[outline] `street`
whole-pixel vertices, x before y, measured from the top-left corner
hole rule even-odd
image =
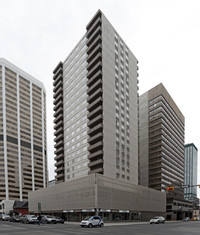
[[[44,234],[53,235],[63,235],[69,234],[76,235],[97,234],[119,235],[117,234],[124,235],[146,235],[150,234],[157,235],[181,235],[185,235],[200,234],[200,221],[195,221],[185,222],[179,221],[171,222],[167,222],[164,224],[151,224],[143,222],[139,223],[126,223],[118,225],[119,224],[105,224],[105,226],[101,228],[97,227],[91,228],[81,228],[78,223],[73,223],[75,224],[70,223],[60,224],[47,224],[43,225],[33,224],[24,224],[4,221],[0,221],[0,234],[5,235],[46,235]]]

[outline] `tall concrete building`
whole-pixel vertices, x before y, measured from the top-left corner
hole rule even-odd
[[[184,184],[192,186],[193,185],[197,185],[197,175],[198,157],[198,150],[194,144],[192,143],[190,144],[185,145],[185,175]],[[197,187],[190,187],[184,189],[184,197],[186,200],[193,201],[197,198]]]
[[[54,111],[55,135],[56,185],[29,193],[29,208],[31,212],[37,211],[40,202],[42,212],[59,214],[67,220],[80,221],[86,216],[98,214],[106,221],[133,220],[146,220],[157,214],[164,215],[166,208],[166,194],[149,188],[138,185],[138,85],[137,60],[125,43],[100,10],[99,10],[86,27],[86,32],[79,42],[64,62],[60,62],[54,70]]]
[[[157,190],[164,191],[170,186],[174,186],[177,188],[171,193],[178,198],[183,198],[183,190],[179,186],[184,183],[184,137],[185,133],[184,128],[185,121],[183,115],[163,85],[164,84],[160,84],[140,96],[139,107],[139,159],[139,164],[140,184]]]
[[[86,27],[86,32],[67,58],[58,64],[54,71],[54,115],[55,143],[56,177],[57,183],[64,182],[91,174],[98,173],[113,179],[138,184],[138,80],[137,65],[138,61],[125,43],[100,10],[99,10]]]
[[[28,200],[28,192],[34,190],[45,187],[47,183],[47,174],[46,129],[46,92],[42,83],[37,80],[5,59],[0,58],[0,147],[0,201],[5,200]]]

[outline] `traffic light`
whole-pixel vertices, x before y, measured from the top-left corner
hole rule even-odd
[[[174,187],[167,187],[167,191],[173,191],[174,189]]]

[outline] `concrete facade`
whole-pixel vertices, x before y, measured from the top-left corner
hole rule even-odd
[[[179,186],[184,183],[184,143],[185,129],[184,131],[185,120],[183,115],[172,98],[165,88],[162,83],[161,83],[140,96],[139,123],[139,142],[140,150],[139,148],[140,184],[142,185],[162,191],[165,191],[168,186],[175,186],[177,189],[172,192],[168,192],[177,196],[178,197],[183,198],[183,190]]]
[[[57,183],[68,181],[85,176],[89,174],[98,173],[111,178],[135,184],[138,183],[138,81],[137,65],[138,61],[125,43],[101,11],[99,10],[90,21],[86,27],[86,33],[68,56],[63,63],[61,61],[54,71],[54,115],[55,143],[56,177]]]
[[[141,186],[122,182],[97,174],[93,174],[88,176],[55,185],[55,186],[42,189],[29,193],[29,211],[32,213],[38,213],[38,203],[41,203],[41,213],[49,213],[53,212],[56,213],[79,212],[84,217],[84,211],[98,212],[102,211],[117,212],[124,211],[141,213],[141,219],[146,220],[155,215],[164,215],[166,206],[166,194],[158,191]]]

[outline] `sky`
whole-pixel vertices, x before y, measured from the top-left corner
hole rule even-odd
[[[200,149],[200,107],[197,105],[200,100],[200,89],[199,85],[200,73],[200,1],[198,0],[0,0],[0,57],[6,59],[42,82],[46,88],[47,100],[47,136],[48,158],[49,180],[53,179],[54,177],[53,106],[53,70],[60,61],[64,61],[85,33],[87,24],[100,8],[107,18],[122,38],[139,61],[139,94],[142,94],[162,82],[185,117],[185,144],[190,143],[194,143],[197,148]],[[198,184],[200,184],[200,173],[198,175]],[[200,172],[200,167],[198,167],[198,172]]]

